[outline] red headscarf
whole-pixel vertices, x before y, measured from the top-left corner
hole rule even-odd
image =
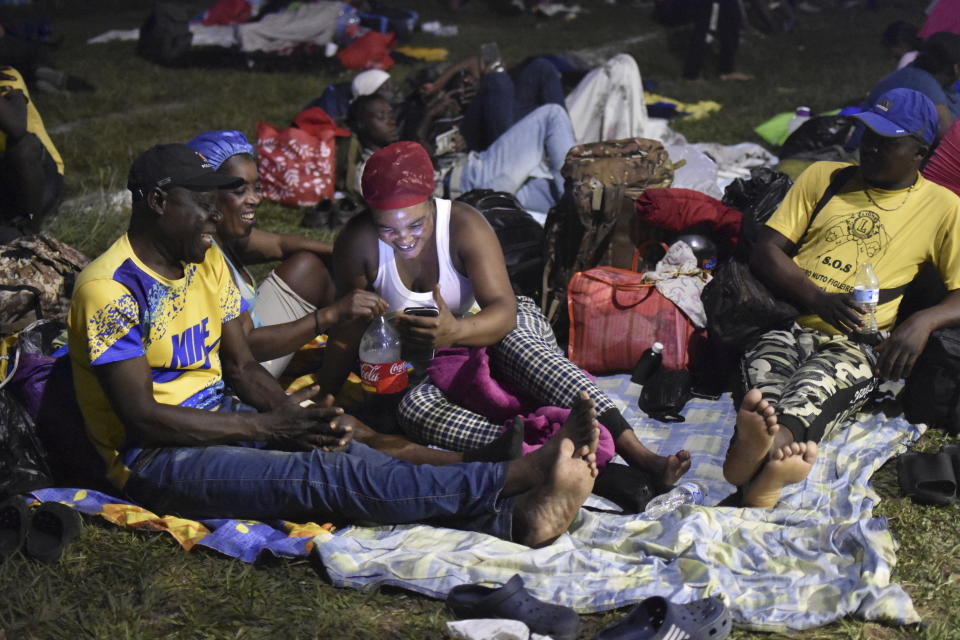
[[[428,200],[435,189],[433,164],[426,150],[416,142],[401,141],[387,146],[374,153],[366,162],[361,181],[361,186],[363,197],[371,208],[383,210],[405,208]]]

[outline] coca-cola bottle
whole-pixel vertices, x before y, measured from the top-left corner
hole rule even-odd
[[[395,412],[399,402],[408,385],[408,366],[401,358],[401,344],[400,337],[390,321],[381,315],[373,320],[361,339],[359,347],[359,356],[361,363],[361,385],[365,393],[363,414],[375,429],[384,432],[392,432],[396,430]]]

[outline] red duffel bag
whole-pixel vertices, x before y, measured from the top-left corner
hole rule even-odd
[[[570,321],[568,356],[571,361],[589,372],[599,374],[630,371],[646,349],[656,342],[664,344],[662,367],[669,369],[689,369],[704,348],[705,332],[697,330],[677,306],[659,292],[653,284],[643,282],[643,274],[614,267],[602,266],[574,274],[569,284],[567,298]]]

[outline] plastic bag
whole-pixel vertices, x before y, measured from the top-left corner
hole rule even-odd
[[[337,57],[345,68],[353,70],[378,69],[387,70],[395,64],[389,52],[395,43],[395,36],[391,33],[384,34],[371,31],[358,38],[338,52]]]
[[[0,371],[0,500],[41,488],[53,486],[53,479],[48,464],[46,453],[33,420],[25,407],[16,397],[8,385],[19,372],[24,358],[40,347],[39,341],[43,339],[40,331],[30,331],[35,327],[53,323],[42,321],[28,327],[22,334],[7,337],[0,346],[0,359],[3,365]]]
[[[749,256],[760,228],[778,207],[793,183],[787,174],[765,167],[751,169],[751,177],[747,179],[737,179],[727,187],[722,200],[723,204],[738,210],[744,214],[741,229],[741,234],[737,247],[737,254],[741,257]]]
[[[257,122],[257,145],[258,167],[265,199],[292,206],[312,206],[325,199],[331,199],[334,194],[335,166],[335,144],[332,134],[329,139],[322,140],[297,126],[279,130],[268,123]]]
[[[683,422],[685,419],[680,413],[691,397],[692,378],[690,372],[685,369],[667,369],[661,368],[656,371],[643,386],[638,403],[640,409],[653,419],[665,422]]]
[[[805,122],[785,140],[780,151],[781,158],[786,158],[835,146],[844,147],[855,127],[855,121],[849,117],[832,115],[813,117]]]

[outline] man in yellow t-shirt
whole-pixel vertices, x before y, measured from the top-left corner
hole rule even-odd
[[[856,116],[866,126],[860,146],[860,163],[811,221],[811,214],[844,163],[824,162],[814,163],[800,177],[760,233],[750,266],[776,296],[793,302],[803,313],[791,329],[767,332],[743,357],[744,389],[748,389],[739,414],[736,431],[724,465],[725,478],[742,489],[745,505],[773,507],[784,485],[804,479],[816,458],[817,443],[828,429],[860,409],[880,378],[897,379],[907,376],[933,330],[960,322],[960,199],[950,191],[925,179],[918,170],[938,132],[936,108],[926,96],[910,89],[895,89],[880,96],[870,110]],[[894,328],[900,294],[925,262],[936,267],[950,292],[942,303],[915,314]],[[863,330],[863,316],[852,294],[857,275],[864,263],[871,263],[882,289],[875,318],[880,331],[871,334]]]
[[[555,439],[521,460],[419,466],[387,455],[351,439],[356,421],[328,404],[300,406],[319,391],[317,386],[289,396],[251,354],[240,317],[246,308],[222,255],[213,242],[220,216],[215,191],[240,187],[244,179],[215,171],[204,158],[184,144],[157,145],[136,158],[127,180],[134,206],[128,231],[79,275],[68,319],[70,357],[77,397],[88,435],[104,459],[109,480],[129,498],[157,512],[173,512],[190,518],[244,518],[263,520],[359,520],[387,524],[426,522],[489,533],[534,546],[546,545],[567,529],[593,486],[598,432],[594,402],[581,397]],[[382,307],[352,312],[350,320],[378,315]]]
[[[43,218],[56,210],[63,193],[63,161],[46,132],[39,113],[30,99],[27,87],[18,71],[10,67],[0,67],[0,245],[20,235],[37,231]]]

